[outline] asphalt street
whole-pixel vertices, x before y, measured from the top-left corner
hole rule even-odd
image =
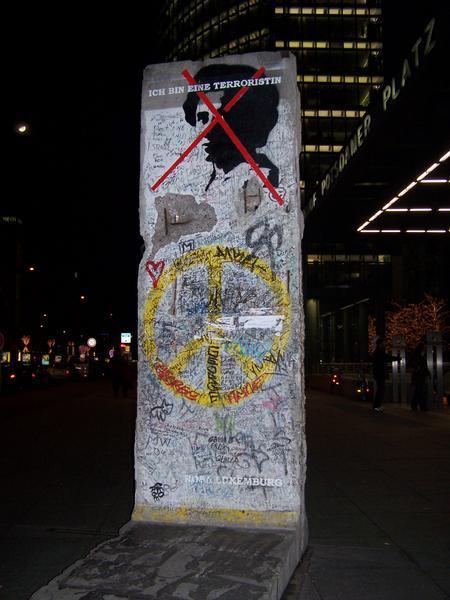
[[[310,546],[282,600],[438,600],[450,597],[450,415],[446,412],[411,413],[407,406],[387,404],[384,414],[372,414],[369,404],[307,390],[307,438],[308,442],[307,509],[310,526]],[[0,493],[0,600],[23,600],[101,542],[117,535],[119,528],[129,520],[133,504],[133,444],[136,397],[114,398],[107,381],[71,383],[0,398],[0,459],[2,478]]]
[[[87,553],[91,548],[117,534],[119,528],[129,520],[133,506],[134,474],[133,444],[134,440],[135,398],[114,398],[108,381],[65,383],[51,388],[20,393],[0,398],[1,429],[0,434],[0,460],[2,477],[0,512],[0,600],[24,600],[64,568]]]

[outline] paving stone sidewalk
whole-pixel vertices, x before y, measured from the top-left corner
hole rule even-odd
[[[310,545],[305,560],[296,571],[282,600],[442,600],[450,597],[450,415],[448,410],[437,410],[424,413],[412,412],[408,405],[386,403],[383,414],[373,414],[368,403],[307,390],[307,432],[308,454],[307,493],[306,508],[310,526]]]
[[[411,413],[407,406],[386,404],[384,414],[373,414],[368,404],[307,389],[307,421],[308,461],[306,506],[310,531],[309,548],[281,600],[430,600],[450,598],[450,412]],[[81,559],[94,547],[117,536],[118,528],[129,520],[133,504],[133,455],[134,399],[113,399],[108,386],[101,382],[87,386],[70,386],[49,392],[16,397],[2,404],[0,459],[4,481],[0,492],[0,600],[28,600],[35,591]],[[193,592],[178,591],[174,598],[196,598]],[[101,599],[95,590],[89,589],[89,600]],[[247,600],[238,594],[232,600]]]
[[[189,600],[234,600],[239,599],[278,600],[287,584],[298,560],[295,532],[270,531],[264,532],[241,529],[164,525],[130,522],[122,531],[120,536],[104,543],[32,596],[32,600],[139,600],[157,599],[161,600],[177,598]]]

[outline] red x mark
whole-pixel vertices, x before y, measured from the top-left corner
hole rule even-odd
[[[198,91],[196,93],[213,114],[214,118],[211,122],[189,146],[180,156],[151,187],[154,192],[169,175],[188,155],[211,130],[218,122],[227,134],[230,139],[267,188],[280,205],[284,203],[281,197],[266,177],[242,143],[209,99],[204,92]],[[248,91],[249,87],[247,86],[238,91],[237,93],[224,108],[224,112],[228,112],[241,97]],[[196,81],[188,71],[184,70],[182,73],[190,85],[195,85]],[[252,77],[252,79],[258,79],[266,70],[262,66]]]

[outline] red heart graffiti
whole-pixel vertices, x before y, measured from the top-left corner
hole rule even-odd
[[[158,261],[156,262],[149,260],[146,263],[146,270],[152,280],[153,288],[156,288],[159,280],[163,272],[165,265],[164,261]]]

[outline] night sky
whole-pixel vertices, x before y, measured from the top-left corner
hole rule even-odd
[[[75,16],[21,14],[10,17],[9,26],[13,35],[3,44],[3,80],[7,107],[2,114],[3,174],[6,184],[1,201],[0,214],[20,215],[25,223],[24,265],[36,265],[35,281],[25,285],[37,309],[51,313],[50,326],[53,330],[75,327],[73,315],[79,310],[79,296],[84,293],[87,299],[83,318],[92,329],[103,328],[106,315],[113,313],[116,329],[133,329],[136,321],[136,272],[141,253],[141,241],[138,228],[140,105],[142,70],[148,63],[159,62],[157,37],[155,31],[157,2],[153,2],[153,14],[108,14],[108,18],[79,14]],[[385,64],[387,73],[397,68],[399,56],[411,41],[404,32],[405,14],[418,24],[417,31],[421,32],[430,4],[399,3],[385,2]],[[30,134],[23,136],[16,134],[15,126],[22,121],[30,125]],[[408,36],[415,40],[410,26]]]
[[[8,44],[5,76],[7,109],[3,114],[3,168],[7,193],[2,196],[0,214],[20,215],[24,223],[24,267],[35,264],[34,283],[25,275],[24,288],[40,311],[50,313],[50,329],[76,328],[74,317],[81,293],[86,296],[83,320],[93,329],[102,329],[105,315],[113,313],[116,328],[126,330],[135,326],[136,274],[141,244],[138,226],[140,107],[142,71],[147,64],[158,61],[154,49],[155,38],[137,15],[126,32],[126,22],[111,28],[102,23],[102,28],[91,23],[91,28],[51,24],[38,28],[30,18]],[[14,127],[22,122],[29,124],[30,134],[19,136]],[[135,36],[129,41],[128,31]]]

